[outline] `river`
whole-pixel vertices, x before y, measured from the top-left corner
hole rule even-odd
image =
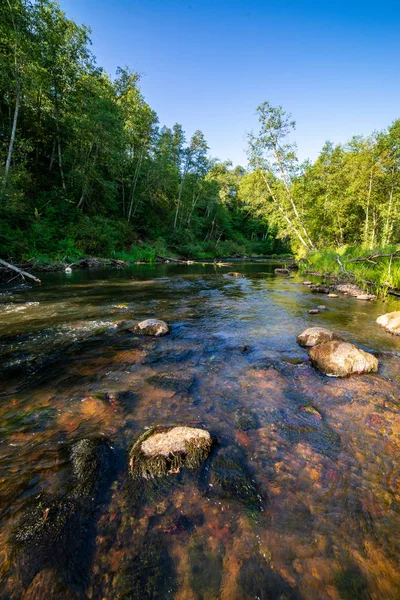
[[[400,599],[400,453],[400,339],[386,333],[374,323],[378,315],[400,309],[398,300],[363,302],[348,297],[331,298],[310,292],[299,273],[287,278],[274,274],[275,263],[235,263],[233,267],[192,264],[137,265],[130,268],[43,274],[41,288],[20,284],[0,289],[0,591],[0,599],[68,598],[212,600],[362,599],[391,600]],[[39,534],[27,557],[23,544],[15,544],[15,532],[41,493],[57,501],[71,497],[71,443],[98,435],[110,438],[113,465],[104,490],[83,513],[74,529],[60,539],[61,551],[43,552]],[[209,429],[215,442],[212,454],[201,470],[168,476],[168,482],[138,499],[131,493],[127,454],[136,436],[149,426],[181,424]],[[296,345],[296,336],[311,325],[326,326],[379,358],[379,374],[339,379],[328,378],[312,368],[305,350]],[[152,317],[164,319],[172,326],[170,335],[160,338],[141,337],[117,330],[115,324],[124,319],[140,320]],[[237,468],[237,476],[229,472],[231,484],[222,490],[214,483],[213,462],[225,456],[227,470]],[[314,316],[307,311],[323,303],[327,308]],[[237,279],[225,275],[232,269],[246,275]],[[53,509],[46,508],[41,517],[44,523]]]

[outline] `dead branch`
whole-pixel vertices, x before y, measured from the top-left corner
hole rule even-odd
[[[41,280],[29,273],[20,269],[12,264],[0,259],[0,264],[4,266],[6,268],[17,273],[24,281],[26,277],[27,278],[30,279],[36,283],[36,284],[41,285]]]

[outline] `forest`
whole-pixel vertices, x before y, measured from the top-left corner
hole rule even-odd
[[[0,255],[6,259],[69,260],[89,255],[151,260],[158,254],[173,252],[191,258],[226,256],[261,256],[291,252],[299,256],[319,256],[318,251],[330,249],[349,256],[369,256],[374,248],[390,248],[386,253],[393,254],[400,239],[400,119],[392,123],[385,130],[356,136],[342,145],[325,144],[315,162],[299,162],[294,141],[295,122],[284,109],[265,102],[257,108],[259,129],[248,135],[248,165],[244,168],[211,157],[205,136],[199,129],[188,137],[180,124],[162,125],[140,90],[140,74],[121,66],[113,77],[98,66],[90,48],[90,30],[69,20],[54,0],[7,0],[0,5],[1,72],[0,77]]]

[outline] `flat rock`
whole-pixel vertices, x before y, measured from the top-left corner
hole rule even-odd
[[[364,373],[377,372],[378,368],[378,361],[373,355],[362,350],[350,343],[340,340],[333,340],[317,345],[310,349],[309,355],[314,365],[325,374],[332,377],[344,377],[353,374],[360,374]]]
[[[132,332],[142,334],[140,335],[145,335],[158,337],[166,335],[171,331],[167,323],[161,320],[155,319],[147,319],[133,326],[131,330]]]
[[[400,335],[400,311],[393,311],[395,312],[388,313],[381,316],[375,321],[387,331],[395,335]]]
[[[310,281],[303,281],[303,283],[302,281],[303,285],[308,286],[310,286],[314,284]]]
[[[198,467],[207,457],[211,449],[212,441],[210,433],[203,429],[184,426],[173,427],[148,430],[138,438],[132,447],[130,454],[130,472],[134,478],[150,479],[167,474],[178,473],[183,466],[192,469]]]
[[[363,294],[357,295],[356,298],[358,300],[364,301],[368,301],[375,300],[376,298],[376,296],[372,294],[365,293]]]
[[[311,309],[307,311],[309,312],[307,313],[312,314],[317,314],[321,311],[318,309]]]
[[[337,298],[339,297],[338,294],[332,293],[328,293],[328,297],[331,298]]]
[[[341,340],[340,336],[329,330],[321,327],[313,327],[307,329],[301,334],[297,338],[297,342],[300,346],[305,347],[313,347],[326,342],[333,340]]]

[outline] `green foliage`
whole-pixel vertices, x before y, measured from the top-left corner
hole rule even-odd
[[[54,0],[11,0],[0,5],[0,38],[2,50],[2,67],[0,75],[0,174],[2,178],[0,190],[0,217],[1,255],[14,258],[73,259],[84,255],[119,256],[137,260],[155,261],[157,254],[168,255],[167,248],[189,257],[212,257],[227,254],[262,254],[283,249],[281,242],[275,243],[275,236],[265,214],[258,214],[241,194],[240,183],[245,171],[211,159],[203,133],[197,130],[188,141],[180,124],[176,124],[171,128],[159,127],[157,115],[146,101],[140,89],[140,75],[126,68],[119,68],[113,80],[97,65],[89,49],[88,29],[69,20]],[[161,244],[147,240],[163,240]]]

